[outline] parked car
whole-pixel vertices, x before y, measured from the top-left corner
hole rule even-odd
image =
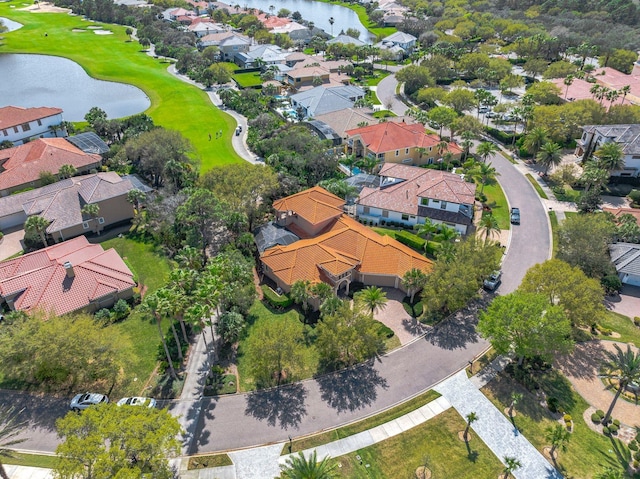
[[[242,127],[240,126],[238,126],[235,131],[235,136],[239,136],[242,130]]]
[[[478,112],[481,113],[485,113],[490,112],[490,108],[486,106],[485,106],[478,108]]]
[[[489,291],[493,291],[500,285],[501,281],[502,271],[494,271],[489,277],[484,280],[483,285],[484,288]]]
[[[96,393],[85,393],[76,395],[72,400],[70,404],[70,409],[74,411],[78,411],[86,409],[91,406],[110,402],[107,396],[102,394]]]
[[[520,223],[520,212],[519,208],[515,207],[511,208],[510,217],[510,223],[515,224],[519,225]]]
[[[140,397],[126,397],[121,399],[117,403],[118,406],[128,405],[131,406],[145,406],[149,408],[156,408],[156,400],[152,398]]]
[[[498,114],[492,111],[489,111],[486,115],[487,118],[495,118],[499,115]]]

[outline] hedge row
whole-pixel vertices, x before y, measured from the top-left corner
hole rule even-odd
[[[423,251],[424,249],[425,240],[414,234],[403,230],[401,230],[396,232],[395,236],[398,241],[416,250]]]
[[[268,286],[263,284],[261,287],[264,295],[264,299],[272,306],[276,308],[286,308],[292,305],[293,301],[290,297],[286,294],[279,295]]]

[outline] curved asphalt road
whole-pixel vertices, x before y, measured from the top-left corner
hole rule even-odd
[[[191,454],[227,450],[277,442],[335,427],[381,411],[424,391],[464,366],[487,347],[487,342],[475,335],[474,314],[465,315],[459,314],[424,336],[369,365],[276,389],[239,395],[203,399],[201,413],[196,400],[191,411],[199,416],[197,430],[190,449]],[[498,178],[511,205],[521,207],[522,225],[513,227],[510,243],[503,266],[504,275],[501,293],[507,293],[516,289],[528,268],[547,259],[550,251],[550,233],[547,213],[531,184],[508,160],[498,153],[490,160],[500,174]],[[59,440],[55,432],[55,419],[66,412],[68,401],[0,390],[0,403],[24,407],[31,427],[22,434],[27,440],[19,446],[27,450],[53,452]]]

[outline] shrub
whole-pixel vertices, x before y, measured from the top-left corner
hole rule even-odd
[[[634,440],[635,441],[631,441],[628,446],[630,450],[635,452],[638,451],[638,443]]]
[[[387,337],[385,338],[390,338],[394,336],[394,332],[388,327],[382,323],[380,323],[378,327],[378,333],[382,336]]]
[[[571,415],[567,414],[564,414],[563,418],[566,423],[570,423],[572,420],[572,419]]]
[[[111,320],[111,312],[108,308],[104,308],[99,310],[94,314],[95,321],[96,320],[103,323],[109,323]]]
[[[605,415],[604,411],[600,410],[598,410],[594,413],[596,414],[601,418],[599,419],[603,419]]]
[[[4,235],[2,234],[4,233],[0,232],[0,242],[2,240]]]
[[[633,321],[636,326],[640,327],[640,317],[634,317]]]
[[[611,295],[617,293],[619,293],[622,288],[622,283],[619,277],[615,273],[610,275],[604,276],[601,280],[601,284],[605,290],[607,295]]]
[[[291,298],[286,294],[279,295],[268,286],[263,284],[261,287],[264,295],[264,299],[274,308],[281,309],[289,307],[293,302]]]
[[[614,419],[613,422],[613,424],[617,426],[618,427],[620,427],[620,421],[618,419]]]
[[[616,434],[618,431],[619,427],[614,424],[610,424],[608,427],[610,433],[612,434]]]
[[[598,424],[600,423],[602,418],[598,415],[595,413],[594,412],[591,416],[591,419],[594,424]]]
[[[415,304],[414,303],[413,309],[415,316],[418,317],[422,315],[423,311],[423,303],[420,301]]]
[[[559,402],[557,398],[553,397],[548,397],[547,400],[547,405],[548,409],[552,412],[558,412],[558,410]]]
[[[636,452],[633,457],[636,461],[640,461],[640,452]]]
[[[639,205],[640,203],[640,190],[636,189],[634,189],[629,193],[628,197],[631,201],[633,206],[634,205]]]
[[[423,251],[424,249],[425,240],[421,238],[414,234],[407,231],[400,231],[396,233],[396,239],[400,242],[416,250]]]
[[[115,304],[112,309],[114,318],[112,320],[117,321],[126,318],[130,313],[131,309],[128,303],[124,299],[119,299]]]
[[[609,427],[605,426],[603,428],[603,434],[605,435],[609,435],[610,433]]]

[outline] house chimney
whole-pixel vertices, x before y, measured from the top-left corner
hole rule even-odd
[[[66,271],[66,277],[69,278],[73,278],[75,277],[75,273],[72,265],[71,262],[67,261],[63,265]]]

